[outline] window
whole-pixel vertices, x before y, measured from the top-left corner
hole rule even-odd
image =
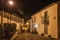
[[[48,11],[47,11],[45,12],[44,13],[44,17],[46,20],[47,16]]]
[[[45,13],[44,11],[44,24],[48,25],[49,23],[48,12],[47,10]]]
[[[44,32],[47,36],[48,32],[48,26],[49,22],[48,15],[48,11],[45,11],[44,14]]]

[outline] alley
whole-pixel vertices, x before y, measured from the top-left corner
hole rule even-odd
[[[0,0],[0,40],[60,40],[60,0]]]

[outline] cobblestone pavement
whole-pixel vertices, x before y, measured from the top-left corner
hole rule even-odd
[[[57,39],[48,38],[40,35],[34,34],[29,34],[25,33],[27,34],[22,34],[17,36],[14,40],[55,40]]]

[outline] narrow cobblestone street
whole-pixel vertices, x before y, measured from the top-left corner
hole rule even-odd
[[[42,36],[37,34],[32,34],[27,33],[23,34],[20,35],[19,33],[18,36],[13,40],[58,40],[56,39],[50,38]]]
[[[0,40],[60,40],[60,0],[0,0]]]

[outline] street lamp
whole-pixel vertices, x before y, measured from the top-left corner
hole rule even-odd
[[[12,5],[13,5],[13,1],[9,1],[9,4]]]
[[[9,6],[12,6],[13,6],[13,1],[11,0],[9,1],[8,2]],[[9,22],[11,25],[11,13],[10,15],[8,14],[10,20]],[[11,7],[10,7],[10,11],[11,11]]]
[[[28,22],[25,24],[28,25]]]

